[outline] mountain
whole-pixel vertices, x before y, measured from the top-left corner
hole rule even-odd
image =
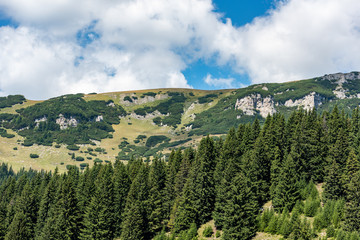
[[[9,162],[17,169],[25,167],[52,169],[57,165],[61,171],[65,171],[67,165],[77,165],[83,168],[96,162],[120,160],[128,160],[132,157],[149,157],[158,154],[168,154],[174,148],[197,145],[201,137],[208,134],[218,136],[227,133],[230,128],[242,123],[252,122],[256,118],[263,122],[267,115],[278,113],[288,116],[293,111],[300,108],[307,110],[314,108],[321,112],[332,109],[336,105],[348,113],[360,105],[360,72],[332,74],[305,80],[282,83],[269,83],[252,85],[245,88],[210,91],[187,89],[159,89],[95,94],[76,94],[60,96],[43,101],[28,100],[19,94],[0,98],[1,139],[0,161]]]

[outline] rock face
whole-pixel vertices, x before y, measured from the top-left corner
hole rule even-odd
[[[237,99],[235,106],[236,111],[237,110],[242,110],[245,115],[254,115],[258,110],[262,117],[266,118],[269,114],[272,115],[277,112],[274,106],[275,105],[272,97],[270,96],[264,98],[259,94],[252,94],[241,99]]]
[[[47,117],[45,116],[41,117],[43,118],[35,119],[36,127],[39,127],[40,122],[46,122],[47,121]]]
[[[69,126],[72,127],[77,127],[78,123],[78,122],[75,118],[71,116],[70,119],[66,118],[61,114],[60,113],[59,118],[56,119],[56,124],[60,125],[60,129],[63,130],[69,127]]]
[[[316,108],[322,104],[322,97],[318,94],[314,92],[311,92],[310,94],[300,99],[298,99],[294,101],[291,99],[287,100],[284,105],[287,107],[301,107],[305,110],[311,110],[314,108]]]

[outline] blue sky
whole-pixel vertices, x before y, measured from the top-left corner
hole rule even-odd
[[[191,0],[185,1],[151,0],[110,1],[96,0],[64,0],[60,1],[26,0],[0,0],[0,95],[22,94],[31,99],[43,99],[69,93],[105,92],[157,88],[187,88],[208,89],[237,88],[257,83],[290,81],[319,76],[330,73],[356,71],[360,70],[360,35],[358,29],[360,29],[360,0],[243,0],[239,1],[221,0]]]
[[[223,14],[223,19],[230,18],[234,26],[239,27],[252,22],[254,18],[266,15],[268,10],[274,8],[274,0],[244,0],[240,1],[226,0],[217,0],[213,2],[216,12]],[[212,86],[201,80],[210,73],[215,78],[233,78],[235,82],[232,87],[239,87],[250,84],[251,82],[247,74],[239,74],[232,70],[231,66],[227,65],[218,65],[212,61],[199,60],[197,62],[190,64],[186,70],[183,73],[193,87],[199,89],[216,89],[220,86]],[[228,86],[222,86],[226,88]]]

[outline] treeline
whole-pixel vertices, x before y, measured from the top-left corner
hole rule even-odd
[[[263,127],[256,121],[252,124],[240,125],[237,130],[231,129],[224,140],[220,139],[216,141],[209,137],[202,139],[197,150],[191,148],[171,152],[168,162],[155,158],[150,164],[139,159],[132,159],[125,165],[117,160],[115,164],[97,165],[81,171],[73,167],[65,174],[41,172],[23,172],[20,177],[6,172],[0,187],[0,239],[135,239],[196,239],[198,227],[214,218],[217,235],[225,240],[236,239],[252,239],[258,230],[278,234],[291,239],[315,239],[326,228],[327,234],[338,239],[359,239],[360,193],[359,149],[360,135],[360,113],[357,108],[350,117],[341,112],[335,107],[332,112],[320,115],[315,112],[295,111],[287,121],[279,113],[267,118]],[[323,191],[320,195],[314,184],[323,183]],[[263,210],[263,205],[272,199],[272,207]],[[310,222],[310,217],[315,219]]]

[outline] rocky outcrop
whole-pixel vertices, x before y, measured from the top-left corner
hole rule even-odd
[[[95,118],[95,122],[99,122],[103,121],[103,117],[104,116],[100,115]]]
[[[56,120],[56,124],[60,125],[60,129],[63,130],[69,127],[69,126],[72,127],[77,127],[78,123],[78,122],[75,118],[71,116],[69,119],[64,117],[61,113],[58,118]]]
[[[238,110],[242,110],[245,115],[255,115],[256,111],[259,111],[260,115],[265,118],[269,115],[273,115],[276,111],[274,101],[272,97],[270,96],[264,98],[259,94],[252,94],[250,95],[245,97],[237,100],[235,105],[235,109]]]
[[[41,118],[35,119],[34,123],[35,122],[36,123],[36,127],[39,127],[40,122],[46,122],[47,121],[47,117],[45,116],[44,116]]]
[[[287,107],[296,107],[300,108],[301,107],[305,110],[311,110],[314,108],[316,108],[322,104],[322,97],[318,94],[314,92],[311,92],[310,94],[300,99],[298,99],[294,101],[291,99],[287,100],[284,105]]]
[[[349,73],[339,73],[326,75],[320,78],[322,80],[327,80],[337,85],[335,89],[333,92],[337,98],[341,99],[352,98],[359,98],[358,94],[350,96],[346,94],[349,90],[344,88],[343,84],[348,82],[351,81],[360,80],[360,74],[357,72],[353,72]]]

